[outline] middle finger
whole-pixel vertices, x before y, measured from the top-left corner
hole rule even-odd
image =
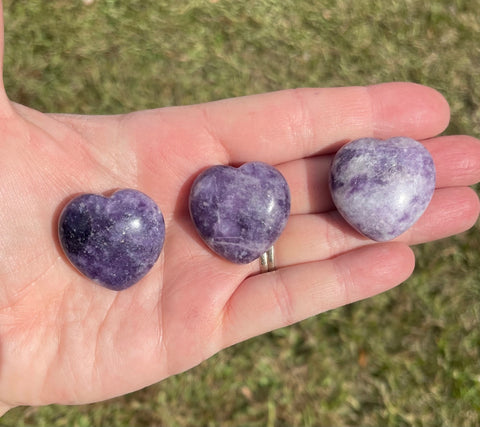
[[[324,155],[293,161],[276,166],[278,170],[284,175],[290,187],[292,198],[291,215],[299,214],[320,213],[335,209],[328,186],[328,178],[332,155]],[[472,137],[466,136],[445,136],[423,141],[423,143],[432,155],[436,169],[436,188],[473,185],[480,180],[480,141]]]

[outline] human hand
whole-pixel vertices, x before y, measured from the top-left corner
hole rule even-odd
[[[0,400],[6,408],[20,404],[81,403],[96,401],[126,393],[192,367],[218,351],[237,342],[333,308],[383,292],[407,279],[415,263],[409,245],[437,239],[468,229],[477,219],[479,208],[477,195],[467,187],[479,179],[480,142],[467,136],[434,137],[446,127],[449,118],[448,105],[438,93],[422,86],[398,83],[361,88],[305,89],[279,92],[193,106],[153,110],[108,117],[46,115],[9,101],[2,88],[0,95],[1,174],[0,269]],[[436,163],[438,188],[427,211],[417,224],[394,242],[378,244],[359,236],[335,212],[327,187],[327,175],[332,154],[346,141],[367,135],[384,138],[403,134],[424,141]],[[260,275],[258,263],[234,265],[214,255],[198,237],[189,218],[187,199],[191,183],[201,169],[216,164],[237,164],[258,159],[274,165],[285,175],[292,191],[292,216],[275,246],[278,271]],[[156,201],[164,213],[167,232],[165,246],[158,262],[146,277],[132,288],[118,293],[97,286],[76,272],[61,253],[56,236],[58,213],[68,199],[81,192],[103,192],[126,187],[140,189]]]

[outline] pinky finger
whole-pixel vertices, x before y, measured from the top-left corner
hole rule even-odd
[[[239,286],[226,305],[223,319],[225,347],[258,335],[299,321],[322,312],[373,296],[390,289],[404,281],[411,275],[415,263],[413,253],[409,247],[401,243],[384,243],[360,248],[332,259],[291,266],[266,274],[262,274],[249,277]]]

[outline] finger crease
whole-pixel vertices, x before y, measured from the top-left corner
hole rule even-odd
[[[294,312],[293,301],[291,293],[289,292],[289,288],[282,273],[282,270],[278,270],[280,271],[275,272],[274,282],[272,288],[273,297],[275,298],[276,304],[280,312],[285,325],[288,325],[294,323]]]

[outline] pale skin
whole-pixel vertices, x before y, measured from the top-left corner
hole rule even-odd
[[[469,187],[480,179],[480,141],[468,136],[437,136],[449,123],[449,105],[434,89],[408,83],[395,83],[364,87],[289,90],[186,107],[159,109],[115,116],[76,116],[41,113],[9,101],[2,84],[0,92],[0,255],[0,399],[3,412],[17,405],[74,404],[94,402],[130,392],[191,368],[222,349],[243,340],[388,290],[408,279],[414,268],[414,256],[409,246],[459,233],[473,226],[479,214],[479,199]],[[355,233],[336,213],[328,192],[327,173],[332,154],[346,141],[365,136],[384,138],[401,135],[421,140],[432,154],[437,170],[437,187],[432,202],[416,225],[393,242],[377,244]],[[247,265],[234,265],[213,254],[200,240],[189,217],[187,200],[191,182],[202,169],[215,164],[239,164],[249,161],[265,161],[277,167],[288,181],[292,194],[292,211],[287,227],[275,246],[278,271],[260,275],[257,261]],[[68,200],[82,192],[104,193],[119,188],[136,188],[148,194],[162,209],[166,224],[166,242],[158,262],[145,278],[131,288],[118,293],[100,287],[77,273],[61,252],[56,234],[58,214]]]

